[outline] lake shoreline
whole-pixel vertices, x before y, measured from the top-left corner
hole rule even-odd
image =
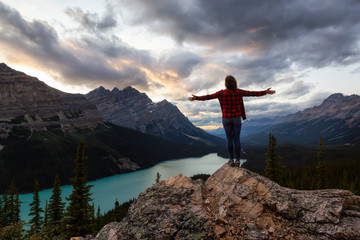
[[[173,159],[161,162],[149,168],[111,176],[97,180],[88,182],[88,184],[93,185],[91,189],[93,201],[95,208],[100,207],[102,213],[112,209],[115,205],[116,199],[120,204],[127,201],[138,197],[138,195],[148,187],[155,183],[157,171],[161,175],[160,180],[164,180],[172,176],[175,176],[181,173],[182,174],[189,177],[199,173],[212,174],[220,167],[227,162],[227,159],[221,157],[216,153],[212,153],[199,157],[177,159]],[[20,200],[24,202],[21,206],[21,219],[27,221],[29,219],[27,215],[29,210],[29,205],[32,201],[33,195],[32,193],[20,194]],[[43,190],[39,192],[40,195],[41,207],[45,210],[45,203],[49,200],[52,193],[52,188]],[[72,185],[61,186],[62,191],[61,195],[65,203],[65,197],[66,197],[72,193]]]

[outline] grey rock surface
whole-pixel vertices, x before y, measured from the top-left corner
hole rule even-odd
[[[264,177],[242,168],[231,168],[225,164],[204,183],[200,180],[194,181],[187,177],[180,175],[161,182],[145,190],[131,206],[127,217],[119,223],[114,222],[107,225],[97,234],[96,239],[305,239],[360,239],[360,197],[345,190],[330,189],[326,190],[307,191],[285,188]]]

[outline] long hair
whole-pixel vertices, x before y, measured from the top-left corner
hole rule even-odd
[[[232,90],[233,90],[233,91],[237,89],[237,83],[236,79],[231,75],[227,75],[229,76],[226,76],[225,81],[225,85],[227,89]]]

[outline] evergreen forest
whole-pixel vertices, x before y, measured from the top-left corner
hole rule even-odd
[[[91,190],[92,186],[87,183],[88,181],[85,169],[85,162],[87,158],[85,155],[86,144],[82,142],[78,145],[75,161],[74,175],[70,180],[72,183],[73,191],[67,199],[67,208],[61,197],[60,179],[57,174],[55,178],[50,201],[46,203],[46,209],[40,208],[40,201],[39,194],[40,186],[37,180],[34,181],[33,195],[33,200],[30,204],[30,210],[29,214],[30,218],[28,224],[20,219],[20,209],[19,192],[13,181],[6,190],[2,197],[0,197],[0,239],[4,240],[21,239],[52,239],[56,236],[60,239],[68,239],[75,236],[95,235],[106,223],[113,221],[119,221],[124,218],[130,205],[131,201],[121,204],[116,201],[114,209],[102,214],[99,205],[95,212],[95,206],[92,205]]]
[[[358,196],[360,193],[360,182],[359,178],[360,174],[360,156],[344,155],[342,160],[332,160],[330,161],[326,159],[327,154],[326,154],[321,135],[319,138],[319,142],[316,155],[314,153],[314,163],[305,165],[295,166],[285,166],[281,165],[281,156],[277,153],[276,138],[270,134],[269,136],[268,149],[266,153],[266,168],[262,171],[257,171],[281,185],[286,187],[303,190],[334,189],[340,189],[349,190]]]
[[[85,164],[87,158],[85,154],[86,144],[81,142],[77,148],[73,173],[73,177],[69,180],[73,187],[73,193],[64,202],[61,196],[61,181],[58,174],[54,178],[51,198],[44,210],[40,206],[39,190],[40,186],[36,179],[33,183],[33,200],[30,204],[30,222],[25,222],[20,219],[20,207],[19,192],[15,184],[11,182],[0,199],[0,239],[51,239],[56,235],[60,240],[75,236],[95,235],[107,222],[120,221],[125,217],[133,199],[121,204],[115,199],[114,208],[102,214],[100,206],[93,206],[91,187],[88,183]],[[360,195],[360,156],[355,154],[345,154],[341,151],[336,151],[339,155],[334,158],[333,148],[324,147],[321,136],[315,152],[304,146],[304,152],[309,155],[313,155],[314,161],[301,165],[283,164],[285,157],[281,156],[286,150],[277,146],[276,137],[269,133],[267,152],[256,151],[262,155],[262,165],[257,163],[248,164],[250,170],[255,171],[286,187],[305,190],[328,189],[344,189]],[[207,174],[199,174],[192,177],[194,179],[201,179],[205,181],[211,175]],[[158,172],[154,180],[155,184],[159,182],[161,176]],[[259,166],[265,167],[259,170]],[[327,153],[329,149],[331,154]],[[329,161],[328,156],[331,156]]]

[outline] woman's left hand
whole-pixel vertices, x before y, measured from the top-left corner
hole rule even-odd
[[[272,88],[268,88],[266,91],[266,93],[271,95],[275,93],[277,92],[273,90],[269,90]]]

